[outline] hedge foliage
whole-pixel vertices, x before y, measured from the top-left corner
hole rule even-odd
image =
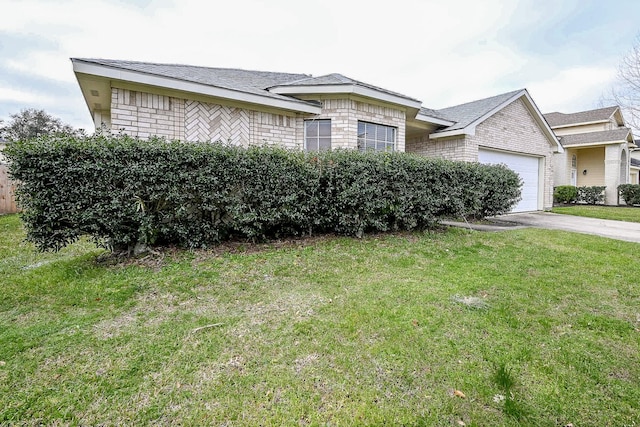
[[[578,201],[583,202],[587,204],[594,205],[599,203],[603,203],[605,198],[605,192],[606,186],[583,186],[577,188],[577,197]]]
[[[554,195],[553,195],[555,203],[575,203],[577,199],[578,194],[577,187],[570,185],[564,185],[562,186],[558,186],[554,188]]]
[[[557,203],[577,203],[575,202],[590,204],[594,205],[595,204],[604,202],[606,186],[587,186],[577,187],[570,185],[566,185],[562,186],[554,187],[554,201]]]
[[[217,143],[184,143],[155,139],[145,141],[123,136],[96,136],[90,137],[49,137],[13,143],[7,150],[12,177],[19,181],[17,195],[28,236],[41,250],[57,250],[84,235],[90,235],[98,245],[115,250],[133,250],[136,246],[175,244],[190,248],[204,247],[234,238],[261,240],[283,236],[328,233],[362,236],[365,232],[424,229],[433,226],[440,218],[462,216],[481,217],[508,212],[519,201],[521,181],[517,174],[503,166],[494,166],[430,159],[402,153],[362,153],[352,150],[339,150],[316,154],[266,147],[241,148]]]
[[[624,199],[625,203],[630,206],[635,205],[640,205],[640,185],[636,184],[623,184],[618,186],[619,193],[622,199]]]

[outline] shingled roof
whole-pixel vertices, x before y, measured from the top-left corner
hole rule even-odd
[[[561,142],[564,147],[569,146],[589,144],[594,144],[621,143],[628,140],[631,130],[628,128],[618,128],[620,129],[583,133],[579,134],[565,135],[561,137]]]
[[[598,109],[566,114],[565,113],[555,112],[544,114],[544,117],[552,128],[575,124],[595,122],[608,121],[619,108],[620,107],[612,106]]]
[[[231,68],[218,68],[176,64],[164,64],[121,60],[74,58],[73,60],[124,70],[132,71],[161,77],[179,80],[263,96],[271,98],[292,101],[291,97],[268,92],[268,88],[286,83],[308,78],[308,74],[297,74],[248,70]]]
[[[434,111],[439,117],[456,123],[446,128],[440,130],[437,132],[445,132],[455,130],[463,129],[492,111],[507,101],[523,91],[523,89],[509,92],[495,96],[474,101]]]
[[[334,73],[316,77],[308,76],[299,80],[280,84],[276,86],[286,86],[290,87],[301,86],[318,86],[351,85],[362,86],[377,91],[400,97],[409,100],[419,102],[419,100],[397,92],[395,92],[366,83],[350,78],[338,73]]]

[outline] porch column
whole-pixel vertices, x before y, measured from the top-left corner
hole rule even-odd
[[[605,177],[604,185],[606,185],[605,194],[605,205],[617,205],[617,195],[618,191],[617,188],[620,182],[620,157],[621,153],[618,145],[607,145],[605,148],[605,162],[604,179]]]

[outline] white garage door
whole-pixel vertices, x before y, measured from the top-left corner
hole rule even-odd
[[[504,164],[519,174],[523,181],[522,194],[522,199],[511,212],[521,212],[534,211],[538,210],[539,186],[539,158],[530,156],[483,149],[479,149],[478,154],[479,163],[492,164]]]

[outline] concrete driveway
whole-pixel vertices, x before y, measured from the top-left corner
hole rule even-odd
[[[503,215],[495,218],[496,219],[525,226],[548,229],[554,229],[601,236],[621,240],[640,243],[640,223],[625,222],[621,221],[597,219],[567,215],[557,214],[546,212],[533,212],[529,213],[518,213]]]

